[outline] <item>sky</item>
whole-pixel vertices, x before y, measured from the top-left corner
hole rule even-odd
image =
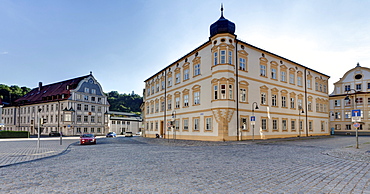
[[[236,34],[238,39],[330,76],[329,83],[329,94],[333,89],[333,83],[337,82],[347,71],[359,64],[364,67],[370,67],[370,23],[369,0],[221,0],[63,0],[34,0],[30,1],[18,0],[0,0],[0,84],[24,86],[35,89],[40,81],[45,85],[89,74],[91,70],[93,75],[103,87],[104,92],[117,91],[122,94],[134,92],[142,96],[145,80],[207,41],[210,35],[209,26],[219,19],[221,3],[223,3],[225,17],[236,24]]]

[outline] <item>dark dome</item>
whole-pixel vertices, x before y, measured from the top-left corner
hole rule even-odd
[[[228,20],[223,17],[223,8],[221,8],[221,16],[218,21],[217,21],[210,26],[210,33],[211,37],[212,37],[217,34],[223,33],[227,33],[234,34],[235,30],[235,24],[232,22]]]

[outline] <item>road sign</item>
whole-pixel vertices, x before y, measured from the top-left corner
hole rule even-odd
[[[355,109],[357,110],[352,110],[352,117],[361,117],[361,110],[359,109]]]
[[[251,116],[251,120],[249,121],[255,121],[255,116]]]
[[[355,116],[356,117],[352,117],[352,122],[361,122],[361,117]]]
[[[359,128],[360,127],[360,123],[355,123],[352,125],[356,128]]]

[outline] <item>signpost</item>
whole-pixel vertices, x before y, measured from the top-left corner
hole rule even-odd
[[[358,149],[359,148],[358,143],[358,128],[361,126],[360,123],[357,122],[361,122],[361,110],[359,109],[354,109],[356,110],[352,110],[352,122],[354,122],[353,126],[355,127],[356,131],[356,149]]]
[[[251,125],[253,126],[252,133],[252,141],[254,141],[254,132],[255,120],[255,116],[251,116],[250,122],[251,120]]]

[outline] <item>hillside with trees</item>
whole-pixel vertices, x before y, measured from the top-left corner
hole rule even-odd
[[[112,91],[108,93],[105,94],[108,96],[108,101],[110,105],[110,111],[128,112],[137,114],[141,115],[141,111],[140,106],[143,101],[143,98],[139,95],[134,93],[128,94],[120,94],[116,91]],[[15,85],[9,86],[2,84],[0,84],[0,96],[3,100],[1,101],[8,103],[14,102],[17,99],[23,96],[30,91],[31,91],[31,89],[26,87],[20,87]]]

